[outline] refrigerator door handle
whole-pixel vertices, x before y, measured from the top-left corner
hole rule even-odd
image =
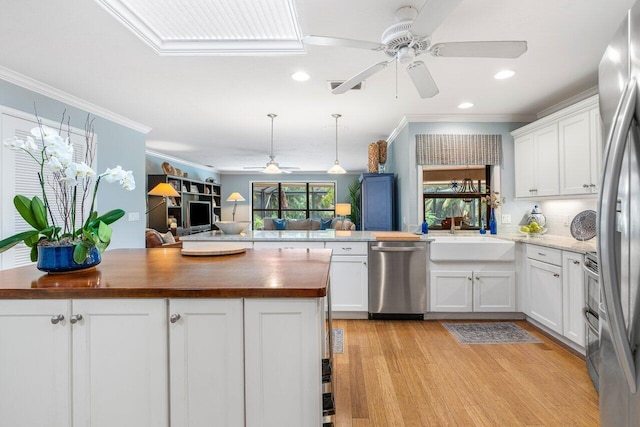
[[[602,268],[602,279],[601,283],[604,294],[604,305],[610,327],[611,339],[619,364],[628,384],[631,393],[636,393],[637,389],[635,365],[630,343],[627,336],[622,307],[619,280],[616,268],[616,259],[614,247],[614,239],[616,231],[616,211],[618,187],[627,138],[634,118],[637,93],[637,83],[633,77],[627,84],[617,107],[611,131],[607,138],[600,192],[598,200],[599,224],[598,255],[600,259],[599,264]]]

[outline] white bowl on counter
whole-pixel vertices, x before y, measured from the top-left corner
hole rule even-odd
[[[227,234],[239,234],[243,232],[247,227],[251,223],[247,221],[240,222],[232,221],[218,221],[213,223],[222,233]]]

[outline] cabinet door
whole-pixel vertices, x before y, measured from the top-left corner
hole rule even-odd
[[[261,426],[266,427],[299,426],[317,427],[321,426],[322,406],[321,360],[323,356],[324,328],[323,313],[323,299],[245,299],[245,343],[246,423],[248,427]]]
[[[72,325],[73,349],[73,424],[77,426],[104,427],[110,426],[127,427],[160,427],[168,425],[168,381],[166,301],[159,299],[119,299],[103,300],[72,300],[72,320],[81,314],[82,318]]]
[[[169,339],[171,399],[171,425],[184,427],[209,426],[213,423],[222,426],[244,426],[244,399],[243,328],[243,303],[241,299],[170,299],[169,304],[170,323],[169,328]]]
[[[535,191],[534,196],[550,196],[559,194],[559,165],[558,142],[558,125],[555,123],[538,130],[534,132],[534,147],[535,151],[534,155],[535,161]]]
[[[580,254],[563,251],[563,335],[582,346],[585,346],[585,325],[583,319],[582,309],[585,305],[584,287],[585,279],[583,267],[583,256]]]
[[[429,306],[431,312],[471,312],[473,308],[473,279],[471,271],[431,271],[430,278],[430,299]]]
[[[603,150],[603,139],[600,116],[598,107],[590,110],[590,147],[591,153],[590,157],[591,163],[591,177],[590,186],[593,193],[597,193],[599,191],[601,171]]]
[[[320,241],[283,241],[258,241],[254,242],[253,247],[255,249],[324,249],[324,242]]]
[[[535,196],[534,190],[535,188],[535,154],[533,134],[529,133],[514,139],[515,184],[516,197],[530,197]]]
[[[70,349],[70,330],[68,323],[70,308],[70,300],[5,300],[0,302],[0,425],[15,427],[30,427],[34,426],[53,427],[71,426]],[[63,315],[65,319],[52,324],[52,318],[59,315]]]
[[[571,194],[587,194],[591,193],[591,174],[590,121],[590,116],[588,111],[584,112],[562,120],[558,122],[559,136],[560,160],[560,194],[566,195]]]
[[[362,229],[370,231],[386,231],[393,230],[394,222],[394,174],[366,174],[363,179],[361,191],[362,217]]]
[[[511,271],[484,271],[474,273],[473,306],[473,311],[478,312],[515,312],[515,272]]]
[[[534,319],[561,335],[563,330],[562,319],[563,315],[562,310],[563,305],[562,300],[563,295],[562,284],[562,268],[557,266],[552,265],[534,260],[528,259],[527,275],[529,296],[528,300],[529,306],[529,315]]]
[[[368,312],[368,281],[367,256],[333,256],[331,261],[330,278],[331,276],[332,308],[333,311],[355,311]]]

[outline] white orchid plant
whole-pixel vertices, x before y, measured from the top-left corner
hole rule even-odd
[[[95,202],[101,180],[109,183],[118,182],[126,190],[134,190],[135,182],[132,172],[123,170],[120,166],[110,169],[99,175],[92,168],[96,145],[94,139],[93,119],[88,116],[85,126],[86,151],[83,161],[74,162],[74,149],[69,137],[64,138],[60,135],[65,121],[65,113],[58,131],[42,124],[41,120],[37,118],[38,126],[31,130],[31,135],[23,139],[14,136],[4,141],[4,145],[14,150],[26,152],[39,166],[38,179],[41,190],[42,198],[35,196],[31,199],[21,195],[15,195],[14,204],[21,217],[34,229],[15,234],[0,241],[0,254],[22,241],[31,249],[31,260],[35,262],[38,257],[37,246],[42,245],[56,245],[69,244],[74,245],[73,259],[78,264],[83,263],[89,255],[89,251],[95,247],[101,253],[109,246],[112,233],[110,225],[122,217],[125,212],[121,209],[112,210],[99,216],[95,209]],[[91,196],[90,211],[85,216],[85,201]],[[53,201],[46,191],[47,185],[52,189]],[[77,206],[79,202],[81,207],[78,212]],[[54,209],[58,215],[54,217]],[[69,126],[66,133],[70,134]]]

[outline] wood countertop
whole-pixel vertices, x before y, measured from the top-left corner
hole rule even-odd
[[[37,270],[35,265],[0,271],[0,299],[56,299],[79,298],[266,298],[317,298],[325,296],[329,277],[331,251],[324,249],[295,249],[249,250],[245,253],[225,256],[203,257],[182,256],[179,248],[156,248],[152,249],[118,249],[105,252],[102,257],[102,262],[94,269],[82,272],[50,275]]]

